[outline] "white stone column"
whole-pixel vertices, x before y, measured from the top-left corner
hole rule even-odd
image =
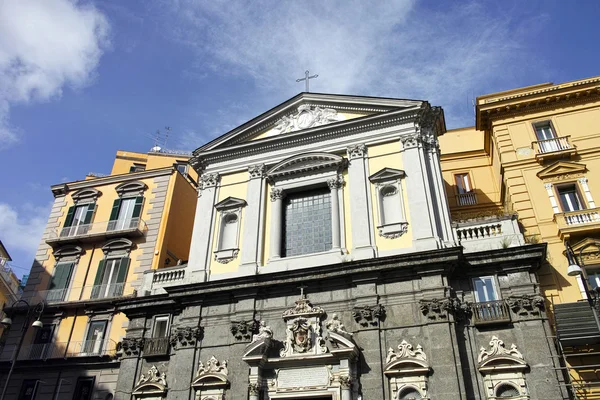
[[[206,281],[208,276],[210,263],[212,252],[212,242],[213,230],[216,213],[214,206],[216,203],[218,188],[220,177],[218,173],[202,174],[200,178],[201,187],[198,191],[198,199],[190,249],[189,262],[188,260],[189,283]]]
[[[578,179],[578,180],[582,188],[586,198],[589,208],[595,208],[595,203],[593,199],[588,185],[588,181],[586,177],[582,177]]]
[[[241,250],[241,261],[240,272],[245,275],[250,274],[255,274],[262,259],[262,239],[261,218],[264,214],[265,202],[265,191],[266,187],[265,178],[265,164],[248,166],[249,179],[246,198],[247,204],[244,216],[242,238],[244,246]]]
[[[545,183],[544,186],[547,191],[548,196],[552,207],[555,214],[560,212],[556,198],[554,194],[553,185],[552,183]]]
[[[339,190],[342,184],[342,180],[336,177],[328,180],[327,183],[330,189],[331,197],[331,212],[332,234],[332,249],[341,249],[341,230],[339,196]]]
[[[430,166],[434,183],[434,189],[436,197],[439,222],[439,226],[441,230],[440,235],[444,241],[455,241],[453,234],[451,223],[451,219],[448,202],[446,194],[439,156],[439,144],[434,132],[430,132],[428,141],[427,142],[427,149],[429,156]]]
[[[270,245],[270,253],[269,260],[273,260],[281,258],[282,236],[282,226],[283,220],[282,216],[283,210],[283,199],[285,196],[285,192],[281,189],[277,188],[273,188],[270,194],[270,198],[272,202],[271,213]]]
[[[419,134],[415,132],[407,135],[401,136],[400,139],[403,145],[403,167],[406,173],[406,181],[408,204],[410,216],[409,224],[413,239],[413,247],[417,250],[423,250],[434,249],[438,247],[438,242],[435,233],[436,231],[435,226],[433,207],[429,193],[430,184],[425,159],[425,155],[421,146]]]
[[[349,161],[348,174],[350,197],[350,209],[352,240],[352,246],[351,255],[354,260],[373,258],[375,256],[374,235],[373,230],[374,224],[371,209],[370,192],[370,184],[368,180],[368,170],[367,147],[363,143],[347,147],[347,152]]]

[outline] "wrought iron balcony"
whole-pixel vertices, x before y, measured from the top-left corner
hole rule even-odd
[[[145,357],[164,356],[169,354],[169,347],[170,343],[169,341],[169,337],[161,337],[159,338],[151,338],[145,339],[144,343],[143,352],[143,356]]]
[[[101,340],[90,340],[82,341],[60,342],[41,344],[34,344],[22,346],[17,359],[20,360],[39,360],[80,357],[93,357],[114,356],[116,352],[116,342],[110,339],[105,339]],[[15,348],[10,349],[6,348],[0,356],[0,361],[7,361],[11,360]]]
[[[125,296],[129,296],[134,294],[134,289],[125,283],[112,283],[114,284],[95,285],[80,287],[39,291],[32,294],[31,299],[38,301],[44,301],[50,304],[71,301],[103,299],[113,298]]]
[[[510,322],[511,320],[509,307],[504,300],[498,300],[496,301],[473,303],[471,307],[472,309],[472,320],[474,325],[482,325],[502,323]]]
[[[136,237],[143,236],[147,230],[147,224],[140,218],[133,218],[125,220],[117,220],[98,222],[58,228],[50,233],[46,241],[49,245],[62,245],[67,243],[82,242],[88,242],[105,239],[113,237]]]
[[[467,192],[469,193],[464,193],[456,195],[457,203],[460,206],[467,206],[476,205],[477,203],[477,197],[475,192]]]
[[[574,154],[576,151],[575,147],[570,143],[569,138],[571,136],[562,136],[564,137],[559,137],[536,141],[533,144],[536,154],[536,159],[541,159],[550,157],[555,156],[563,156],[566,154]]]
[[[600,208],[588,209],[554,214],[554,219],[557,224],[561,238],[568,236],[573,233],[583,233],[600,229]]]

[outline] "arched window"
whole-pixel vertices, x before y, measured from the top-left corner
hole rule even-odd
[[[235,248],[237,239],[237,228],[238,216],[234,213],[228,213],[223,216],[222,220],[220,242],[219,248],[223,250]]]
[[[422,399],[422,397],[420,393],[417,389],[410,387],[406,388],[400,392],[400,394],[398,400],[405,400]]]
[[[222,263],[227,263],[236,258],[239,251],[239,243],[240,225],[242,209],[246,204],[245,200],[229,197],[215,204],[215,208],[219,211],[220,219],[218,230],[217,247],[214,252],[216,261]]]
[[[385,185],[380,189],[380,193],[382,205],[382,219],[384,222],[384,224],[392,224],[396,223],[403,222],[403,218],[398,188],[393,185]]]
[[[369,177],[370,181],[374,184],[377,196],[377,203],[379,218],[378,230],[380,236],[391,239],[398,238],[407,232],[408,226],[405,215],[404,209],[402,189],[402,181],[405,176],[404,171],[390,168],[385,168]]]
[[[508,384],[500,384],[496,391],[496,397],[501,398],[509,398],[518,397],[520,394],[519,390],[512,385]]]

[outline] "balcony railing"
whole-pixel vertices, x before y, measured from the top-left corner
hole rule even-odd
[[[467,206],[476,205],[477,203],[477,197],[475,192],[467,192],[469,193],[465,193],[459,194],[457,196],[457,202],[459,206]]]
[[[74,301],[112,298],[126,296],[134,295],[134,289],[125,283],[114,283],[112,284],[96,285],[81,287],[48,290],[35,292],[31,297],[33,299],[38,302],[43,300],[48,303],[58,303],[68,301]]]
[[[533,143],[535,147],[536,153],[538,155],[565,151],[574,149],[574,147],[570,144],[569,140],[569,136],[562,136],[564,137],[559,137],[542,140],[537,141]]]
[[[483,251],[518,246],[525,244],[524,238],[520,231],[516,215],[509,215],[494,217],[488,217],[484,219],[472,221],[454,222],[453,227],[454,234],[457,241],[463,247],[465,252]]]
[[[10,267],[6,262],[4,265],[0,265],[0,275],[3,279],[5,281],[5,285],[12,291],[15,298],[13,301],[17,301],[20,296],[21,292],[18,282],[18,280]]]
[[[574,211],[554,214],[554,217],[560,233],[562,237],[571,233],[576,232],[582,233],[588,231],[595,230],[600,228],[600,208],[594,208],[590,209]]]
[[[110,339],[102,340],[89,340],[83,341],[61,342],[42,344],[34,344],[22,346],[18,356],[18,360],[41,360],[62,358],[85,357],[91,357],[114,356],[116,352],[116,343]],[[0,360],[8,360],[12,359],[12,353],[8,351],[2,353]]]
[[[142,289],[142,293],[147,294],[165,293],[164,287],[180,285],[187,283],[186,277],[187,279],[186,270],[187,264],[153,270],[149,270],[144,273],[144,279]]]
[[[169,337],[163,337],[159,338],[150,338],[145,340],[143,350],[143,357],[163,356],[168,354],[169,350]]]
[[[125,220],[114,220],[110,221],[96,222],[89,224],[82,224],[60,228],[52,231],[46,241],[48,244],[65,243],[77,241],[91,241],[100,238],[108,238],[114,236],[143,236],[147,230],[146,223],[140,218],[132,218]]]
[[[510,322],[510,311],[505,301],[503,300],[496,301],[482,302],[472,304],[472,320],[474,325],[480,325]]]

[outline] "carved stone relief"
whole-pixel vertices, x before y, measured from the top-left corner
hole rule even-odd
[[[171,346],[174,348],[179,348],[195,346],[198,340],[202,339],[204,332],[203,327],[177,327],[170,337]]]
[[[236,340],[241,341],[250,340],[257,331],[259,324],[257,321],[253,320],[248,321],[243,320],[239,321],[232,321],[231,324],[230,330]]]
[[[363,327],[374,326],[378,326],[380,321],[384,320],[386,314],[384,306],[380,304],[376,304],[378,305],[372,306],[354,307],[353,312],[353,316],[355,320],[359,325]]]
[[[295,307],[287,310],[283,313],[282,317],[286,323],[286,338],[284,342],[284,347],[280,352],[280,357],[288,357],[305,354],[322,354],[328,351],[321,333],[321,319],[324,314],[324,310],[320,307],[313,306],[303,293],[300,298],[295,302]]]
[[[517,346],[514,344],[511,345],[510,349],[506,349],[503,341],[499,339],[494,335],[489,343],[490,349],[491,350],[487,350],[483,347],[480,348],[480,353],[478,357],[478,363],[481,364],[490,358],[507,355],[513,357],[523,360],[523,356],[519,350],[518,352]]]
[[[542,296],[538,295],[525,295],[518,297],[512,296],[507,299],[507,302],[512,311],[516,314],[520,316],[539,316],[544,309],[544,300]]]
[[[288,116],[284,116],[277,121],[272,131],[273,135],[292,132],[341,121],[346,119],[334,109],[304,104],[299,106],[296,112]]]
[[[332,316],[331,320],[326,321],[325,325],[327,328],[328,332],[340,333],[343,334],[352,336],[354,334],[347,332],[345,327],[339,319],[338,315],[334,313]]]
[[[118,349],[122,350],[122,353],[127,356],[138,355],[143,348],[144,342],[144,338],[124,338],[119,344]]]
[[[258,334],[253,335],[252,339],[252,343],[253,343],[260,340],[271,339],[273,336],[273,332],[270,326],[267,325],[265,321],[261,321],[258,328]]]

